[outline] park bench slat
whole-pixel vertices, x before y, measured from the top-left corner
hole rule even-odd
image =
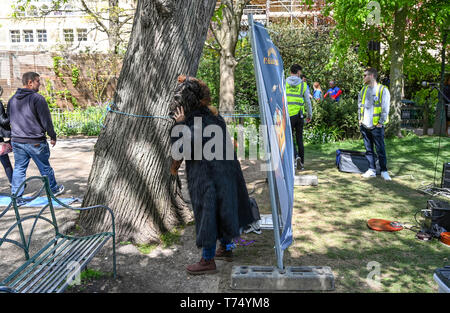
[[[28,284],[30,279],[34,279],[31,286],[44,276],[54,267],[61,261],[61,257],[57,259],[66,249],[68,253],[72,249],[79,248],[83,241],[69,241],[63,246],[59,246],[55,247],[46,255],[46,259],[41,260],[41,264],[44,260],[45,262],[41,267],[37,268],[33,274],[29,275],[27,280],[18,285],[15,281],[11,286],[18,290],[22,290],[25,285]],[[23,274],[24,278],[29,272]],[[53,254],[53,256],[49,258],[50,254]],[[64,240],[68,240],[65,237]],[[56,251],[59,247],[60,249]]]
[[[26,180],[19,186],[19,190],[30,180],[37,179],[44,183],[41,191],[45,189],[49,203],[40,210],[38,214],[21,218],[17,205],[17,195],[12,195],[12,204],[16,217],[16,221],[0,239],[0,248],[6,242],[13,244],[24,250],[26,260],[22,265],[0,283],[0,292],[34,293],[39,292],[62,292],[73,282],[73,278],[79,275],[92,259],[107,242],[111,238],[113,242],[112,249],[114,279],[116,275],[115,232],[114,215],[110,208],[100,205],[83,208],[73,208],[59,201],[51,192],[48,182],[48,177],[32,177]],[[68,209],[83,211],[94,209],[104,209],[110,213],[112,231],[100,233],[83,237],[76,237],[64,235],[59,232],[53,205],[51,200]],[[55,237],[35,254],[30,256],[30,248],[31,238],[39,219],[52,225],[55,230]],[[24,233],[23,222],[34,218],[35,220],[27,238]],[[20,234],[20,242],[7,238],[16,227]],[[45,210],[49,210],[51,214],[51,220],[41,216]],[[3,217],[11,206],[11,204],[0,216]]]
[[[14,280],[10,285],[14,286],[28,274],[34,268],[42,263],[50,254],[55,252],[58,247],[64,243],[67,239],[65,238],[56,245],[57,240],[62,237],[58,236],[43,248],[34,256],[25,263],[20,267],[13,273],[2,282],[3,286],[9,284],[12,279],[20,274],[22,274]],[[44,256],[38,259],[42,253],[53,245],[54,246],[51,250],[47,252]],[[29,269],[25,271],[25,269],[31,264],[33,265]],[[68,241],[67,244],[71,244]]]
[[[82,261],[88,256],[90,252],[94,251],[96,246],[98,246],[103,237],[101,236],[94,236],[91,237],[73,240],[74,244],[70,248],[65,254],[45,270],[43,274],[41,274],[39,278],[35,279],[32,284],[31,284],[24,289],[18,292],[54,292],[60,283],[68,278],[68,276],[74,269],[70,266],[72,262],[79,262],[79,269],[81,272],[82,266]]]
[[[74,261],[79,264],[79,271],[83,270],[90,261],[95,255],[102,246],[107,242],[110,237],[100,236],[97,240],[88,246],[83,254],[79,255]],[[69,276],[71,269],[69,268],[66,272],[61,274],[54,284],[47,288],[46,292],[62,292],[71,282],[71,277]]]

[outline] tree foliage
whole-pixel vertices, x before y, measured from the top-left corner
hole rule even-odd
[[[369,51],[374,42],[381,42],[380,63],[375,65],[378,69],[390,75],[391,105],[391,120],[389,134],[400,134],[400,101],[404,93],[404,78],[414,81],[423,80],[437,80],[440,60],[438,53],[441,47],[443,31],[448,31],[450,16],[450,8],[445,0],[381,0],[377,1],[361,0],[328,0],[325,13],[333,16],[337,23],[335,30],[336,40],[333,44],[333,57],[332,61],[344,65],[346,61],[346,51],[350,48],[357,49],[359,58],[364,64],[368,64],[370,56],[375,51]]]
[[[450,21],[450,7],[446,0],[430,0],[426,1],[412,0],[381,0],[377,1],[380,5],[379,24],[369,22],[375,8],[369,6],[370,0],[328,0],[325,14],[332,12],[332,17],[337,21],[336,28],[332,31],[337,35],[332,47],[333,57],[331,61],[344,65],[346,61],[347,50],[354,47],[357,52],[359,60],[365,64],[368,64],[370,52],[370,41],[380,41],[384,50],[381,54],[381,63],[379,69],[388,74],[391,60],[390,52],[393,34],[394,15],[396,6],[408,6],[405,39],[404,70],[404,76],[410,81],[433,80],[439,76],[441,59],[438,54],[442,44],[442,35],[443,29],[448,29]]]

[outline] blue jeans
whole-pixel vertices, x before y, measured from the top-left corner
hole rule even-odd
[[[207,261],[213,259],[215,255],[216,249],[216,245],[215,243],[212,247],[204,248],[203,247],[202,253],[202,257]],[[224,246],[232,242],[227,242],[223,239],[220,239],[221,245]]]
[[[49,163],[50,153],[49,146],[46,140],[36,144],[30,143],[22,143],[12,142],[12,146],[14,155],[15,162],[12,180],[11,194],[16,193],[19,187],[24,181],[26,178],[26,172],[31,158],[37,166],[42,176],[47,176],[48,178],[50,187],[52,191],[56,190],[57,186],[53,170]],[[17,196],[21,197],[24,191],[23,188],[18,192]]]
[[[363,139],[366,151],[366,157],[369,163],[369,168],[375,170],[376,170],[374,155],[374,146],[375,144],[376,151],[380,166],[381,171],[387,171],[387,161],[385,148],[384,137],[384,130],[385,132],[384,126],[379,128],[378,126],[373,129],[368,129],[361,125],[360,129]]]
[[[12,178],[13,170],[8,154],[7,154],[0,156],[0,160],[3,166],[8,179],[10,183],[12,182]]]

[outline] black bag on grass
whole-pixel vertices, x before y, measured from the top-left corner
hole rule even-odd
[[[348,150],[344,150],[338,149],[336,152],[336,165],[340,172],[355,173],[362,173],[366,172],[369,168],[369,163],[366,157],[364,152]],[[376,163],[375,161],[376,169],[376,173],[380,175],[380,168],[378,160],[375,155]]]

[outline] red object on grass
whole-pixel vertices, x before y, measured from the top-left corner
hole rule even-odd
[[[442,232],[440,235],[440,241],[445,244],[450,246],[450,232]]]
[[[403,227],[401,226],[395,226],[391,225],[392,221],[390,221],[382,219],[369,219],[367,223],[368,227],[373,230],[380,231],[390,231],[388,232],[399,231],[403,229]]]

